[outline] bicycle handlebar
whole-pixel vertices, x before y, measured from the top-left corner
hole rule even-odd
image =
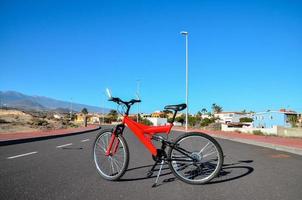
[[[134,103],[138,103],[142,101],[140,100],[133,99],[127,102],[120,99],[121,98],[116,97],[112,97],[107,101],[112,101],[118,104],[122,103],[126,105],[128,107],[134,104]]]

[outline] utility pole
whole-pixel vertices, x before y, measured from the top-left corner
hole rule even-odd
[[[72,111],[73,107],[72,103],[73,105],[72,98],[70,98],[70,120],[72,120],[72,118],[73,112]]]
[[[104,97],[101,104],[102,104],[102,122],[104,125],[104,121],[105,109],[105,102]]]
[[[141,99],[140,98],[140,80],[137,80],[137,90],[136,92],[137,98]],[[137,113],[138,111],[137,116],[137,122],[139,122],[139,103],[136,105],[138,105],[137,108],[138,110]]]
[[[186,113],[186,125],[185,129],[187,132],[188,126],[188,111],[189,107],[188,102],[188,32],[184,31],[181,31],[181,35],[185,36],[186,42],[186,106],[187,104]]]

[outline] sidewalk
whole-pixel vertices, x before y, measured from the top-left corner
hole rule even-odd
[[[200,132],[208,134],[214,137],[230,140],[243,143],[255,145],[270,148],[277,150],[283,151],[300,155],[302,155],[302,138],[290,138],[271,136],[265,136],[234,132],[216,131],[203,130],[199,129],[189,129],[188,131]],[[181,127],[174,127],[173,130],[178,131],[185,131],[185,129]]]
[[[64,136],[82,133],[87,131],[91,131],[100,129],[100,127],[95,125],[90,125],[87,127],[74,128],[66,129],[50,130],[38,131],[26,132],[12,133],[0,134],[0,145],[3,144],[17,143],[18,141],[22,142],[23,141],[32,141],[42,139],[48,139],[48,138]]]

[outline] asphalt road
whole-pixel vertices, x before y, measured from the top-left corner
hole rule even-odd
[[[152,159],[149,153],[128,130],[125,134],[130,150],[130,167],[120,182],[111,182],[103,180],[97,173],[92,160],[92,145],[97,133],[93,132],[59,138],[0,147],[0,200],[11,199],[81,199],[85,200],[94,199],[104,200],[109,199],[141,199],[145,200],[152,199],[171,199],[175,200],[182,199],[247,199],[264,199],[271,200],[302,199],[302,156],[282,152],[256,146],[218,139],[224,151],[225,157],[224,167],[220,177],[213,180],[210,184],[202,185],[188,185],[174,178],[167,166],[160,178],[160,185],[155,188],[151,187],[156,177],[145,178],[148,170],[153,163]],[[174,138],[181,133],[173,132]]]

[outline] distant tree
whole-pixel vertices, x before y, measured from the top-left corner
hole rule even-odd
[[[140,123],[145,124],[143,125],[148,125],[152,126],[153,124],[151,121],[145,118],[141,120]]]
[[[246,113],[246,109],[245,109],[240,112],[245,113]]]
[[[201,117],[197,115],[198,116],[193,116],[189,115],[188,117],[188,121],[189,125],[194,127],[195,126],[200,123],[201,119]]]
[[[291,125],[293,127],[297,127],[298,119],[297,115],[289,115],[288,117],[288,121]]]
[[[107,114],[110,115],[117,115],[117,111],[115,110],[109,110],[111,111]]]
[[[173,112],[169,110],[164,110],[162,111],[166,114],[172,114]]]
[[[210,125],[208,124],[214,123],[216,119],[214,117],[212,118],[205,118],[201,120],[200,126],[203,127]]]
[[[244,118],[240,118],[240,122],[244,123],[245,122],[253,122],[253,119],[248,117],[242,117]]]
[[[214,115],[210,112],[208,112],[205,114],[211,117]]]
[[[206,108],[202,108],[201,110],[197,112],[197,116],[202,116],[202,115],[207,113],[208,112]]]
[[[110,111],[107,116],[108,116],[109,120],[112,121],[117,121],[118,115],[117,111],[115,110],[110,110]]]
[[[182,125],[185,121],[185,115],[183,114],[180,116],[175,118],[175,121],[181,123]]]
[[[87,108],[83,108],[81,112],[82,113],[86,115],[88,114],[88,112]]]
[[[162,113],[164,114],[159,115],[163,118],[168,118],[169,114],[172,114],[173,112],[169,110],[163,110]]]
[[[200,111],[204,114],[208,112],[206,108],[204,108]]]
[[[222,110],[223,110],[221,106],[220,106],[215,103],[213,103],[212,106],[212,110],[214,114],[217,113],[222,112]]]

